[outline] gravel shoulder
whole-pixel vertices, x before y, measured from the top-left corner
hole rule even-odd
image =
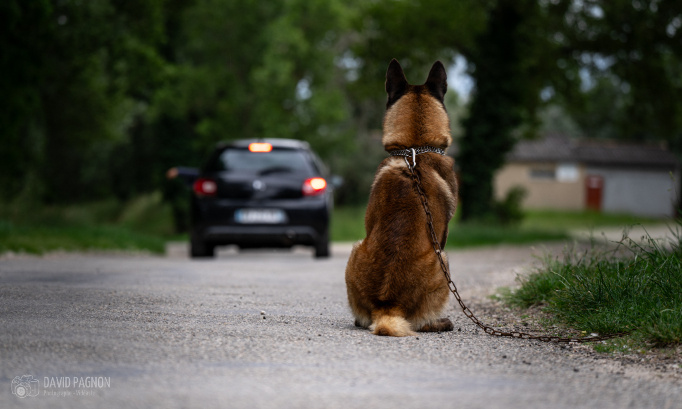
[[[682,379],[679,356],[652,365],[644,356],[609,356],[596,353],[586,346],[544,344],[536,341],[492,338],[478,329],[452,304],[447,313],[456,326],[453,332],[398,339],[379,337],[354,327],[347,307],[343,274],[351,245],[335,243],[331,260],[313,260],[308,249],[289,253],[220,251],[216,260],[198,262],[186,259],[183,245],[172,245],[168,257],[97,254],[52,254],[42,257],[13,256],[0,261],[0,408],[156,407],[303,408],[407,407],[541,408],[676,408],[682,400]],[[516,316],[487,297],[499,287],[515,285],[516,275],[529,270],[543,253],[561,254],[563,244],[541,248],[506,246],[448,252],[453,278],[465,300],[483,321],[508,325]],[[89,395],[75,395],[76,389],[45,386],[45,381],[61,377],[80,377],[109,378],[109,386],[84,388]],[[10,392],[13,378],[30,373],[41,381],[41,396],[19,399]],[[73,392],[68,396],[54,396],[58,392]]]

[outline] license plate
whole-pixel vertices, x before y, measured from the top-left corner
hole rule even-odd
[[[287,220],[286,214],[280,209],[240,209],[235,212],[235,220],[237,223],[248,224],[276,224],[285,223]]]

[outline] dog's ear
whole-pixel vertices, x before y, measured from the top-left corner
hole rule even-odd
[[[444,96],[447,90],[447,76],[446,71],[444,65],[440,61],[436,61],[433,65],[429,73],[427,80],[425,84],[430,93],[441,102],[444,102]]]
[[[385,89],[388,95],[387,108],[397,101],[407,90],[408,84],[402,68],[396,59],[392,59],[387,70],[386,77]]]

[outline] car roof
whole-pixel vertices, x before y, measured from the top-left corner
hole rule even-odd
[[[310,146],[307,142],[293,139],[277,138],[263,138],[257,139],[246,139],[227,141],[219,142],[217,145],[217,149],[223,149],[231,147],[238,148],[247,148],[250,144],[255,142],[266,143],[270,143],[275,148],[302,149],[310,150]]]

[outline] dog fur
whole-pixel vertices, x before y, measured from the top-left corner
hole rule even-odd
[[[378,168],[372,186],[365,218],[366,238],[354,245],[346,269],[346,279],[348,299],[357,326],[368,328],[376,335],[401,336],[416,335],[414,331],[452,331],[453,325],[449,319],[439,317],[449,298],[449,289],[433,247],[424,211],[404,157],[392,156],[382,161]],[[384,119],[382,143],[387,151],[429,146],[445,149],[451,144],[449,121],[444,104],[444,97],[447,87],[447,77],[443,64],[437,61],[432,67],[424,85],[409,85],[400,65],[394,58],[389,65],[386,76],[387,108]],[[442,248],[445,244],[448,233],[448,223],[455,211],[457,192],[453,158],[435,153],[424,153],[417,156],[415,170],[418,174],[432,214],[434,226]]]

